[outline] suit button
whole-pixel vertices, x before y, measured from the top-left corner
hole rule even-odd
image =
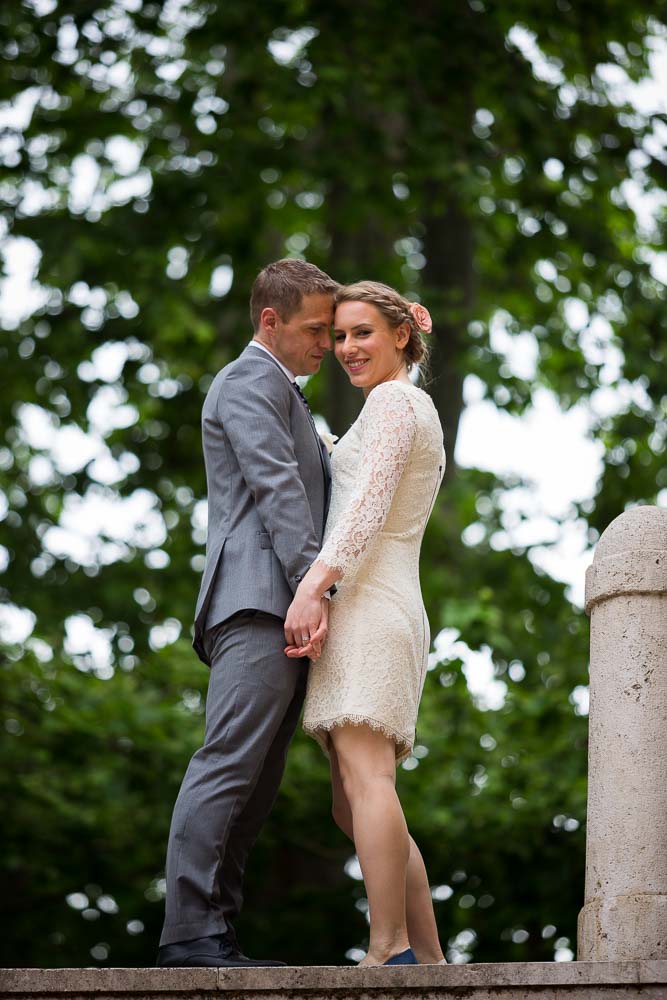
[[[298,575],[297,574],[294,578],[296,582],[301,582],[303,578],[302,576]]]

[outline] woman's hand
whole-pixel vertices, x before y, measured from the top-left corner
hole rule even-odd
[[[307,647],[315,640],[321,646],[321,642],[326,634],[326,622],[322,633],[321,626],[323,614],[322,600],[316,590],[309,586],[305,578],[298,586],[293,601],[288,610],[284,628],[286,642],[287,646],[302,649]]]
[[[296,590],[293,601],[288,610],[285,623],[286,654],[292,658],[308,656],[312,659],[318,659],[328,630],[329,600],[321,596],[343,575],[340,571],[317,560],[310,567]]]

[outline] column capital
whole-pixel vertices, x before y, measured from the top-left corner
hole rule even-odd
[[[614,519],[603,533],[597,545],[594,559],[586,574],[585,609],[589,616],[594,606],[610,598],[624,594],[667,593],[667,509],[646,505],[629,509]]]

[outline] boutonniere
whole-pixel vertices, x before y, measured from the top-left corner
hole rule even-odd
[[[335,435],[329,432],[320,431],[319,435],[327,450],[329,456],[332,454],[335,443],[338,441],[338,436]]]

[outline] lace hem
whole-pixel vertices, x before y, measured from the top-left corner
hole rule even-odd
[[[345,725],[352,725],[357,726],[366,725],[373,730],[381,733],[396,743],[396,763],[399,763],[411,755],[413,743],[402,734],[386,724],[370,717],[357,714],[341,714],[331,719],[319,721],[312,726],[303,723],[303,730],[318,742],[327,757],[329,756],[327,734],[335,727]]]
[[[340,582],[344,575],[344,571],[342,567],[325,561],[318,556],[314,561],[313,565],[319,563],[326,570],[330,572],[334,572],[340,574],[336,581],[336,583]]]

